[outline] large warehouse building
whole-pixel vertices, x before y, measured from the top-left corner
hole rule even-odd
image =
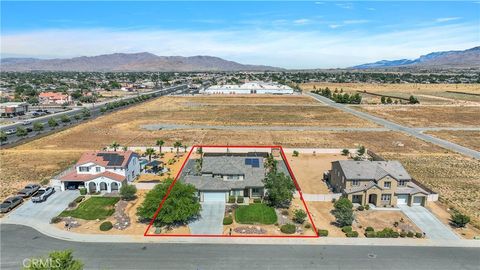
[[[292,88],[288,86],[275,83],[253,82],[248,82],[250,83],[245,83],[241,85],[218,85],[212,86],[208,88],[203,92],[206,94],[293,94],[294,92]]]

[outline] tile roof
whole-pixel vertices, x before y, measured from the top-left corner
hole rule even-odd
[[[126,167],[131,156],[137,154],[132,151],[91,151],[83,154],[76,164],[78,166],[87,163],[91,162],[104,167]]]
[[[65,181],[78,181],[83,182],[92,180],[101,177],[105,177],[111,179],[115,181],[122,182],[125,180],[125,176],[121,175],[111,172],[107,171],[102,173],[96,174],[78,174],[75,170],[61,177],[60,176],[60,180]]]

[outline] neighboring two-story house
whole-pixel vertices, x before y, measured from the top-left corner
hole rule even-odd
[[[427,202],[427,197],[430,193],[413,180],[399,161],[365,161],[341,160],[332,162],[332,167],[328,181],[335,192],[341,192],[351,201],[362,205],[371,204],[376,206],[417,205],[425,206]]]
[[[253,198],[260,198],[264,196],[265,192],[263,180],[265,177],[265,171],[263,157],[226,155],[215,156],[203,156],[201,170],[197,171],[191,166],[190,171],[182,175],[180,181],[194,185],[198,191],[198,196],[201,202],[218,201],[226,202],[229,196]],[[192,165],[197,162],[194,158],[191,162]]]
[[[61,190],[70,189],[76,189],[82,186],[86,188],[88,192],[94,192],[103,191],[107,192],[118,191],[122,185],[132,181],[140,174],[140,164],[138,155],[131,151],[118,152],[112,151],[94,151],[84,153],[71,171],[68,171],[58,179]]]
[[[56,92],[41,92],[38,97],[41,104],[56,104],[58,105],[69,104],[73,101],[70,95]]]

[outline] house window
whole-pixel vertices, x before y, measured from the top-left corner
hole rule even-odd
[[[384,182],[384,188],[389,189],[391,188],[391,182]]]
[[[382,194],[381,197],[381,201],[388,202],[390,202],[391,198],[391,194]]]
[[[96,167],[96,172],[101,172],[101,168],[100,167]]]
[[[352,180],[352,186],[359,186],[360,185],[360,181],[358,180]]]
[[[398,185],[401,186],[406,186],[407,182],[406,180],[400,180]]]
[[[89,167],[81,166],[80,168],[79,166],[79,171],[82,172],[89,172],[90,167],[89,169]]]

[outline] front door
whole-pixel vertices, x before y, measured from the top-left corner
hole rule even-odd
[[[369,201],[367,201],[371,204],[376,205],[377,199],[377,195],[375,194],[370,194],[369,197]]]
[[[244,197],[250,197],[249,190],[250,189],[246,188],[244,190]]]

